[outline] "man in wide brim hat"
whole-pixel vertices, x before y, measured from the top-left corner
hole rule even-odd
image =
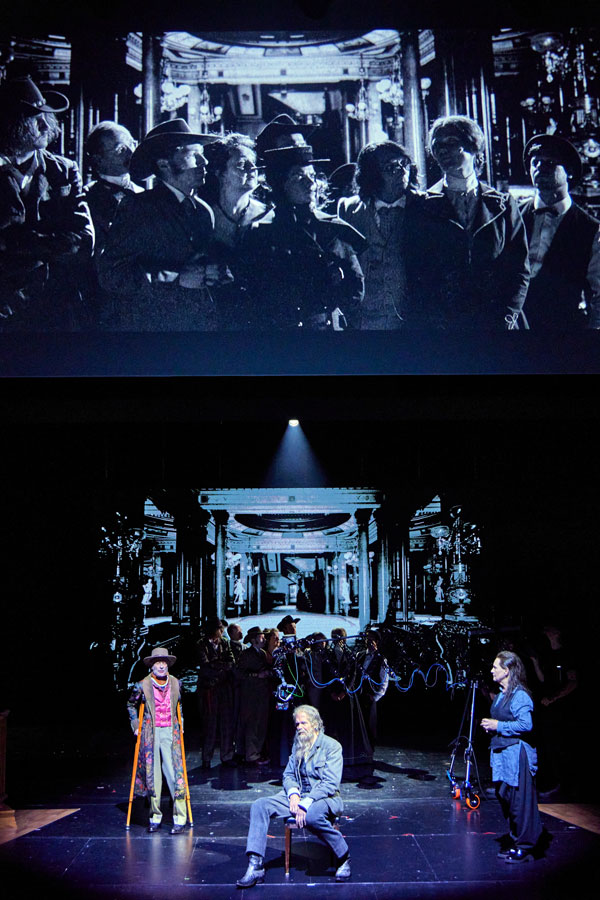
[[[8,107],[32,116],[42,113],[59,113],[69,109],[69,99],[62,93],[55,91],[46,91],[43,95],[39,88],[33,81],[30,76],[23,76],[9,79],[0,85],[0,110]]]
[[[218,139],[220,135],[204,134],[192,132],[184,118],[176,118],[159,124],[150,130],[135,150],[131,158],[130,169],[132,176],[135,180],[144,180],[155,174],[154,167],[155,161],[175,147],[196,144],[204,145]]]
[[[569,178],[571,187],[578,183],[582,174],[582,164],[581,159],[576,149],[571,142],[561,136],[548,134],[539,134],[532,137],[527,143],[523,152],[523,159],[525,168],[529,174],[531,158],[537,155],[550,157],[563,166]]]
[[[169,674],[169,667],[176,662],[176,657],[163,647],[156,647],[142,660],[150,669],[149,674],[134,686],[127,705],[132,731],[136,737],[141,727],[138,762],[135,780],[135,794],[150,797],[150,818],[148,830],[152,834],[160,828],[162,819],[161,800],[163,774],[166,779],[171,796],[174,800],[172,834],[183,834],[187,820],[186,795],[182,746],[182,723],[178,710],[181,694],[181,686],[178,679]],[[139,710],[140,703],[144,704],[143,718],[140,723]]]
[[[162,123],[151,129],[133,153],[130,166],[131,177],[139,182],[152,175],[156,176],[151,189],[124,199],[107,234],[104,250],[97,262],[100,284],[114,299],[115,319],[112,330],[163,332],[215,331],[217,327],[217,306],[209,289],[231,281],[233,276],[214,247],[214,213],[199,193],[205,182],[207,163],[202,147],[216,136],[194,133],[182,117]]]
[[[170,654],[166,648],[160,647],[152,649],[150,656],[145,657],[143,661],[145,665],[151,668],[154,664],[162,661],[166,662],[169,669],[176,661],[176,657]]]
[[[243,643],[247,644],[252,642],[253,638],[256,638],[264,633],[263,628],[262,630],[259,626],[255,626],[250,628],[244,639]]]
[[[42,92],[29,76],[8,79],[0,87],[0,227],[3,231],[0,246],[0,331],[17,330],[21,331],[74,330],[90,326],[86,305],[81,302],[82,267],[91,256],[94,244],[94,231],[82,188],[81,176],[76,162],[47,149],[61,133],[55,116],[69,107],[67,96],[54,91]]]
[[[296,628],[295,629],[296,624],[300,621],[299,617],[295,618],[288,614],[278,623],[277,628],[285,634],[295,634]],[[293,630],[289,627],[293,625]]]

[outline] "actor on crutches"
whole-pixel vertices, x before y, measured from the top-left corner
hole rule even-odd
[[[138,740],[134,764],[135,776],[134,794],[149,797],[151,810],[148,832],[153,833],[160,828],[162,817],[160,806],[163,773],[174,803],[172,834],[184,833],[188,812],[191,824],[192,820],[183,751],[183,730],[179,706],[181,690],[179,681],[169,674],[169,669],[177,660],[164,648],[159,647],[152,650],[151,655],[143,660],[150,669],[150,674],[135,686],[127,703],[132,729]]]

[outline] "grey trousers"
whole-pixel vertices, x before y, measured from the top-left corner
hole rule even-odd
[[[160,806],[162,787],[162,771],[164,773],[171,796],[174,797],[175,787],[175,776],[172,758],[172,746],[173,740],[171,727],[156,727],[155,732],[154,757],[154,776],[155,796],[150,797],[151,814],[150,821],[155,824],[159,824],[163,818]],[[187,821],[187,810],[185,798],[174,799],[173,820],[175,824],[185,825]]]
[[[247,853],[254,853],[264,857],[266,848],[267,836],[271,816],[282,816],[287,818],[290,814],[288,796],[282,791],[273,796],[260,798],[252,803],[250,814],[250,824],[247,841]],[[315,835],[329,847],[337,859],[344,857],[348,852],[348,846],[342,834],[333,827],[329,806],[325,800],[319,800],[312,803],[307,811],[306,828]]]

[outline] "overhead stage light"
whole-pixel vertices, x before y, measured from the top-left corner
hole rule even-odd
[[[288,422],[289,426],[294,427],[300,426],[299,425],[299,420],[297,419],[290,419]]]

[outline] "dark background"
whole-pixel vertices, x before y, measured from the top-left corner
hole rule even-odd
[[[2,681],[0,707],[11,709],[11,725],[34,719],[51,727],[99,727],[97,699],[104,689],[90,663],[89,648],[103,622],[95,582],[99,496],[157,484],[218,487],[254,485],[270,461],[289,416],[297,416],[333,484],[403,490],[416,499],[442,491],[457,497],[483,527],[487,581],[478,612],[525,627],[547,612],[564,618],[585,680],[591,689],[598,628],[598,379],[598,345],[595,333],[546,341],[531,335],[500,335],[498,342],[435,337],[398,344],[394,336],[340,336],[343,340],[292,345],[254,346],[232,339],[223,352],[199,336],[176,338],[159,335],[85,338],[74,335],[5,340],[0,346],[0,463],[4,537],[2,544]],[[578,1],[551,13],[543,3],[493,3],[461,10],[455,4],[378,2],[363,5],[313,0],[240,4],[231,0],[200,8],[180,1],[158,9],[136,0],[125,6],[107,1],[74,9],[66,2],[29,4],[26,17],[16,6],[3,11],[4,27],[60,33],[81,29],[172,28],[201,29],[394,27],[471,24],[475,27],[560,22],[580,24],[591,20],[593,6]],[[46,702],[45,688],[51,683],[53,704]]]

